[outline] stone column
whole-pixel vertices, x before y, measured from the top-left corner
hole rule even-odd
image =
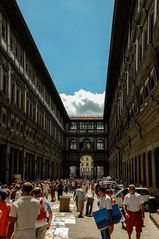
[[[27,91],[25,86],[24,93],[24,111],[26,114],[26,110],[27,98]]]
[[[37,175],[38,173],[38,166],[37,162],[38,164],[37,159],[37,154],[35,152],[34,159],[34,166],[35,164],[34,169],[34,174]]]
[[[10,150],[10,179],[12,182],[14,171],[14,150],[12,147]]]
[[[152,156],[152,188],[155,189],[156,187],[156,179],[155,166],[155,155],[153,151]]]
[[[145,176],[144,178],[145,170],[145,159],[146,155],[143,153],[141,156],[141,182],[142,180],[144,187],[145,185]]]
[[[11,66],[9,65],[8,79],[8,97],[10,101],[11,99]]]
[[[25,166],[26,158],[26,152],[27,151],[23,150],[22,155],[22,169],[23,167],[22,175],[22,179],[25,179],[26,171],[26,164]]]
[[[35,103],[35,121],[37,124],[37,113],[38,109],[37,104],[37,100]]]
[[[157,6],[158,8],[157,4],[159,4],[158,0],[155,0],[154,7],[154,24],[156,22],[157,16]]]
[[[55,168],[54,175],[55,173],[55,178],[58,178],[58,165],[55,161]]]
[[[17,152],[17,160],[16,158],[17,162],[17,168],[16,171],[18,175],[20,172],[20,164],[19,153],[20,153],[18,149]]]
[[[44,157],[42,160],[43,169],[42,171],[42,175],[41,175],[43,179],[45,175],[46,164],[45,159]]]
[[[25,154],[25,159],[24,163],[25,167],[25,174],[24,175],[26,176],[24,176],[26,180],[28,177],[28,153]]]
[[[52,176],[51,177],[51,172],[52,168],[51,170],[52,162],[49,158],[49,163],[48,161],[49,167],[49,171],[48,169],[49,173],[48,177],[51,178]]]
[[[55,178],[54,173],[54,162],[52,162],[51,175],[52,178]]]
[[[4,78],[3,77],[3,69],[1,65],[0,66],[0,79]],[[0,82],[0,91],[2,91],[2,79]],[[1,57],[0,59],[1,61]]]
[[[146,186],[149,187],[149,171],[148,160],[149,154],[147,151],[146,156],[146,166],[145,164],[146,170]]]
[[[11,145],[7,144],[4,151],[4,160],[5,168],[3,169],[5,173],[5,182],[8,183],[9,183],[9,172],[10,168],[9,168],[10,154],[10,146]]]

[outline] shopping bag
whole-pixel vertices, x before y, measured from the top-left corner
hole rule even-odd
[[[94,219],[98,229],[101,230],[105,229],[105,228],[109,227],[109,211],[105,208],[98,210],[93,213]],[[115,224],[119,223],[122,217],[122,215],[118,205],[117,204],[113,204],[115,205],[112,205],[112,220],[113,224]]]
[[[118,204],[113,204],[112,207],[112,218],[113,224],[116,224],[120,222],[122,217],[122,215],[119,207]]]
[[[98,210],[94,212],[93,211],[93,215],[97,228],[100,230],[102,230],[108,227],[109,227],[109,214],[107,209],[105,208]]]

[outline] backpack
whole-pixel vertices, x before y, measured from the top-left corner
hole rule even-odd
[[[47,213],[43,204],[44,200],[44,198],[40,198],[40,213],[37,217],[36,220],[40,220],[39,221],[47,218]]]

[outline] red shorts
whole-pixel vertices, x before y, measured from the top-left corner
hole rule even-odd
[[[129,216],[130,217],[126,219],[126,229],[128,233],[131,233],[133,230],[133,226],[135,226],[136,230],[136,232],[142,232],[142,216],[141,211],[137,212],[133,212],[127,211],[127,212]]]

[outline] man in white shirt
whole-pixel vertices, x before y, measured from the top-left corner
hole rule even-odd
[[[109,229],[109,225],[112,225],[112,205],[110,197],[107,195],[105,191],[106,191],[104,187],[99,187],[98,191],[99,201],[99,209],[106,208],[108,210],[109,214],[109,223],[108,227],[102,230],[101,231],[102,239],[110,239]]]
[[[22,196],[18,199],[12,204],[10,214],[10,219],[9,217],[10,222],[8,232],[7,239],[13,238],[14,239],[36,239],[35,223],[36,219],[36,218],[40,212],[40,202],[32,197],[31,194],[32,188],[32,184],[28,182],[27,182],[23,184],[22,191]],[[14,231],[14,236],[13,234]]]
[[[129,184],[129,193],[124,197],[123,206],[125,212],[126,220],[126,229],[128,234],[128,238],[131,239],[131,235],[133,230],[133,226],[135,226],[136,230],[136,239],[140,239],[140,237],[142,230],[142,226],[144,215],[144,202],[142,196],[136,192],[135,191],[135,185],[131,184],[130,186]]]
[[[81,212],[80,213],[78,217],[81,218],[85,217],[83,216],[84,204],[86,198],[85,197],[85,193],[80,184],[77,186],[77,188],[74,193],[74,200],[76,200],[77,211]]]

